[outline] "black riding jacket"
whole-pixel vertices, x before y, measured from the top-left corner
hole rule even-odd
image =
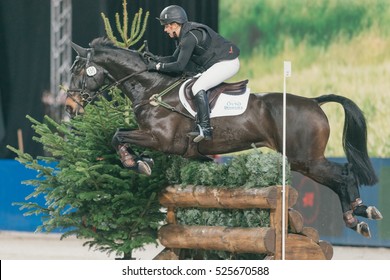
[[[182,72],[188,70],[193,71],[195,67],[197,72],[203,72],[219,61],[236,59],[239,55],[240,50],[236,45],[224,38],[209,27],[199,23],[191,22],[187,22],[182,25],[179,38],[177,40],[177,47],[172,56],[162,57],[159,59],[162,64],[159,71],[166,72]]]

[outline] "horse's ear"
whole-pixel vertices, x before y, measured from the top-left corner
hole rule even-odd
[[[80,46],[72,42],[71,43],[72,48],[77,52],[77,54],[81,57],[87,57],[88,50],[87,49]]]

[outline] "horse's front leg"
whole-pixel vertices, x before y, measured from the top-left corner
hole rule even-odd
[[[152,168],[154,164],[153,160],[149,157],[142,155],[138,155],[131,149],[130,144],[141,146],[147,148],[151,148],[155,149],[157,146],[157,142],[151,133],[149,132],[138,130],[118,129],[112,139],[112,143],[119,156],[123,166],[128,169],[135,170],[136,172],[150,176],[152,171]]]

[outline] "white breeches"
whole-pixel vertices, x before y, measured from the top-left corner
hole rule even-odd
[[[227,60],[216,63],[204,72],[201,75],[198,79],[194,84],[191,90],[195,96],[199,91],[204,90],[206,91],[213,87],[214,87],[235,75],[238,71],[240,67],[240,63],[238,58],[232,60]]]

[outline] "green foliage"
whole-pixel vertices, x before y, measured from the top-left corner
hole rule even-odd
[[[198,185],[229,188],[244,187],[248,188],[257,187],[264,187],[272,185],[282,185],[282,155],[276,152],[264,153],[257,149],[250,152],[244,153],[234,157],[225,164],[217,164],[211,161],[207,162],[194,161],[179,157],[172,159],[172,165],[167,170],[167,179],[171,184]],[[287,165],[286,170],[286,178],[290,178],[290,171]]]
[[[272,0],[250,0],[246,1],[220,0],[220,29],[223,34],[237,43],[242,50],[242,54],[248,56],[254,50],[273,55],[283,50],[287,38],[292,40],[294,44],[298,45],[304,41],[313,46],[328,46],[330,42],[340,36],[348,39],[368,28],[377,25],[388,29],[388,24],[385,24],[389,9],[388,0],[375,1],[369,0],[301,0],[292,1]]]
[[[390,147],[389,140],[390,134],[390,123],[387,112],[390,105],[390,100],[387,96],[390,81],[387,74],[390,61],[390,24],[390,6],[388,0],[296,0],[292,1],[274,0],[250,0],[242,1],[220,0],[219,28],[222,34],[235,41],[242,50],[240,57],[240,72],[231,80],[250,79],[249,84],[252,92],[279,92],[283,91],[282,74],[283,60],[292,61],[292,77],[287,82],[287,91],[305,97],[314,97],[324,94],[335,93],[351,99],[363,110],[367,121],[368,150],[371,157],[390,157]],[[320,107],[325,111],[329,120],[331,131],[325,155],[329,157],[345,157],[342,141],[344,110],[333,102]]]
[[[34,159],[29,155],[10,147],[18,155],[16,159],[29,168],[36,170],[38,174],[37,179],[23,182],[25,184],[34,186],[34,190],[27,199],[37,196],[44,196],[47,204],[43,207],[33,203],[20,203],[22,209],[28,209],[27,214],[43,214],[43,223],[37,230],[51,231],[57,229],[67,230],[63,237],[74,235],[79,238],[88,239],[86,244],[101,251],[113,252],[126,258],[130,257],[133,249],[141,247],[146,243],[156,243],[156,235],[159,224],[164,218],[156,195],[167,184],[162,167],[168,163],[166,157],[159,153],[149,151],[155,162],[154,173],[151,177],[144,176],[123,168],[111,144],[111,139],[117,127],[136,128],[134,117],[130,114],[128,123],[124,122],[126,114],[125,108],[129,107],[129,100],[114,90],[109,101],[103,98],[92,105],[87,105],[84,116],[74,118],[68,122],[58,123],[46,116],[43,124],[28,116],[33,128],[39,136],[33,138],[42,144],[45,150],[53,155]],[[53,168],[46,163],[57,163]]]
[[[282,158],[281,154],[275,153],[262,153],[257,150],[253,151],[233,157],[231,160],[224,164],[217,164],[213,162],[203,162],[193,161],[177,157],[172,160],[172,164],[167,170],[167,178],[170,184],[195,185],[200,185],[213,187],[234,188],[240,187],[253,188],[258,188],[282,184]],[[265,227],[269,226],[269,211],[259,209],[241,210],[185,208],[187,209],[177,209],[176,215],[180,224],[191,225],[221,226],[234,227]],[[263,259],[265,255],[259,254],[235,254],[228,252],[218,251],[186,250],[186,258],[219,259]],[[286,170],[287,185],[291,182],[291,176],[289,167],[287,165]]]
[[[122,24],[118,13],[115,14],[115,21],[117,30],[122,40],[123,41],[119,41],[114,34],[109,20],[104,13],[100,13],[104,22],[106,33],[109,39],[117,46],[127,48],[137,43],[143,36],[146,29],[149,12],[146,12],[145,16],[142,23],[142,19],[143,11],[141,7],[137,13],[136,13],[133,19],[130,30],[129,30],[128,26],[128,22],[127,1],[123,0],[123,19]]]

